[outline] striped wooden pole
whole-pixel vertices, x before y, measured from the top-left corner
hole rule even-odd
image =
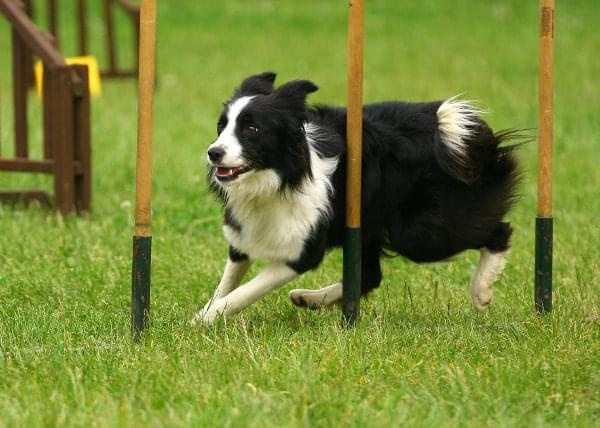
[[[540,0],[540,41],[539,64],[539,113],[538,176],[537,212],[536,223],[535,254],[535,307],[538,312],[544,313],[552,311],[552,264],[553,242],[552,191],[552,156],[553,134],[553,74],[554,52],[554,32],[555,0]]]
[[[363,81],[364,0],[349,0],[348,49],[348,99],[347,122],[347,170],[346,193],[346,226],[343,262],[343,313],[345,321],[349,324],[353,324],[357,321],[359,313],[359,303],[361,291],[361,175],[362,153],[362,103]]]
[[[140,40],[139,59],[138,122],[136,176],[135,232],[133,238],[132,281],[132,335],[135,342],[140,342],[141,334],[148,326],[150,306],[151,230],[151,195],[152,161],[153,109],[153,102],[155,75],[155,41],[156,19],[156,0],[142,0],[140,6]]]

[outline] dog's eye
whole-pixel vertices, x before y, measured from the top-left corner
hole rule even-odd
[[[218,135],[222,133],[225,128],[226,125],[224,123],[220,122],[217,125],[217,133]]]
[[[259,129],[256,127],[252,125],[248,125],[250,126],[245,127],[243,134],[244,138],[252,138],[257,136],[259,132]]]

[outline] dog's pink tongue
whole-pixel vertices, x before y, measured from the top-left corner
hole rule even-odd
[[[222,167],[217,167],[216,174],[218,176],[227,176],[232,174],[233,173],[233,169]]]

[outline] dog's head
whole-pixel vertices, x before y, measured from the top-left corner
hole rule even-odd
[[[293,80],[274,89],[275,73],[265,72],[245,79],[228,102],[224,103],[224,109],[217,123],[217,137],[214,143],[209,146],[207,155],[210,166],[210,177],[222,188],[252,183],[258,187],[265,186],[265,181],[280,188],[299,185],[303,177],[310,173],[310,155],[306,140],[304,127],[307,117],[306,96],[319,88],[308,80]]]

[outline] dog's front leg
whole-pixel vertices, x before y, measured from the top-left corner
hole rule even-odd
[[[193,323],[203,322],[210,325],[220,313],[226,316],[232,315],[239,312],[265,295],[297,277],[298,273],[284,263],[270,263],[254,278],[250,281],[232,291],[228,294],[218,299],[214,300],[194,317]]]
[[[219,299],[225,296],[240,285],[241,281],[251,265],[251,261],[247,258],[239,260],[233,260],[229,257],[225,266],[221,280],[216,289],[213,296],[209,302]]]
[[[222,277],[210,300],[206,304],[203,309],[191,321],[192,325],[194,325],[200,321],[199,314],[207,311],[213,302],[224,297],[240,285],[241,281],[251,265],[251,261],[247,257],[243,258],[233,258],[230,256],[227,261],[224,269]]]

